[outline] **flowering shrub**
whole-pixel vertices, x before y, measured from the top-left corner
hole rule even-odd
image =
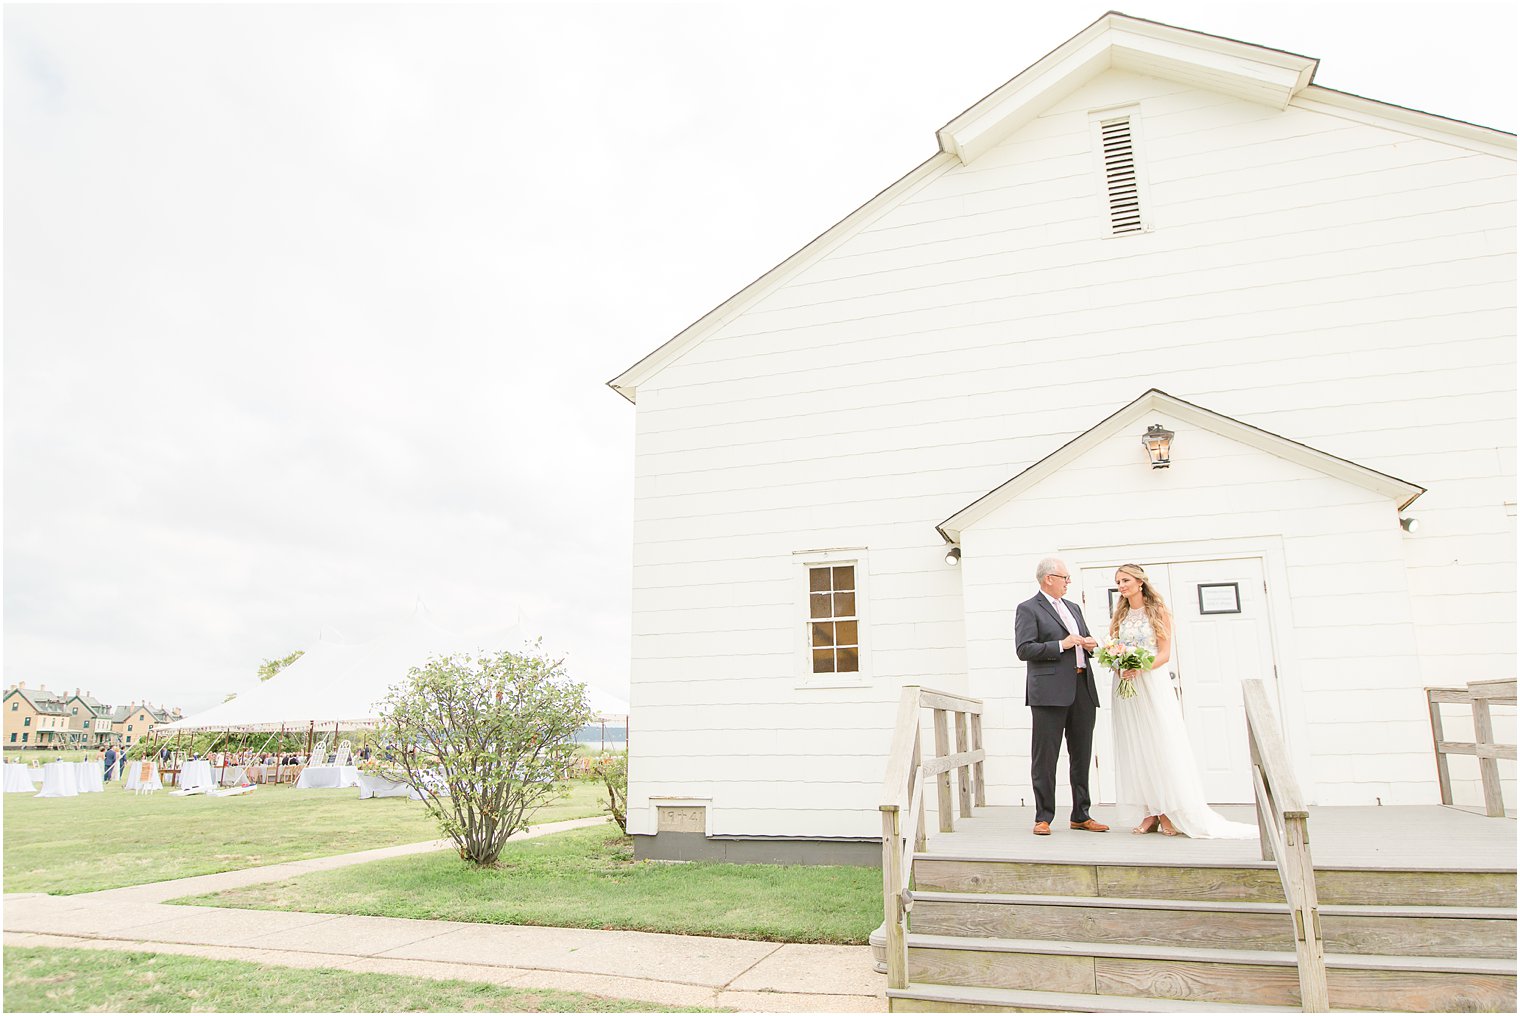
[[[504,652],[476,657],[461,655],[431,659],[391,689],[379,708],[379,734],[391,758],[377,761],[380,775],[414,788],[465,859],[481,865],[494,865],[508,837],[526,827],[534,811],[559,795],[556,783],[566,771],[574,752],[572,736],[592,718],[584,685],[567,680],[560,661],[551,661],[535,644],[521,653]]]

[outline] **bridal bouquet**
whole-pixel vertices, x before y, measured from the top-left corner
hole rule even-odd
[[[1154,653],[1142,646],[1123,642],[1117,639],[1110,639],[1099,648],[1096,657],[1100,665],[1116,671],[1139,670],[1149,670],[1155,661]],[[1133,698],[1136,694],[1133,678],[1121,678],[1118,685],[1117,694],[1122,698]]]

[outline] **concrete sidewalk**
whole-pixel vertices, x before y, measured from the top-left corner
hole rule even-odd
[[[14,894],[4,896],[4,944],[172,953],[274,964],[481,981],[514,987],[563,989],[684,1007],[724,1007],[761,1012],[885,1012],[884,978],[874,972],[869,947],[784,944],[635,932],[512,926],[292,912],[170,906],[164,900],[288,878],[294,875],[453,846],[445,840],[76,895]],[[599,817],[537,826],[517,838],[530,838],[606,821]]]

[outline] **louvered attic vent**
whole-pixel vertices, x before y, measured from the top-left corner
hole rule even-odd
[[[1112,233],[1118,235],[1143,231],[1138,180],[1130,118],[1126,117],[1101,121],[1099,125],[1108,201],[1109,222]]]

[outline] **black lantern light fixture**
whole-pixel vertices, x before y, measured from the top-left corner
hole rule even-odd
[[[1164,469],[1170,466],[1171,446],[1175,433],[1159,424],[1151,424],[1141,439],[1153,469]]]

